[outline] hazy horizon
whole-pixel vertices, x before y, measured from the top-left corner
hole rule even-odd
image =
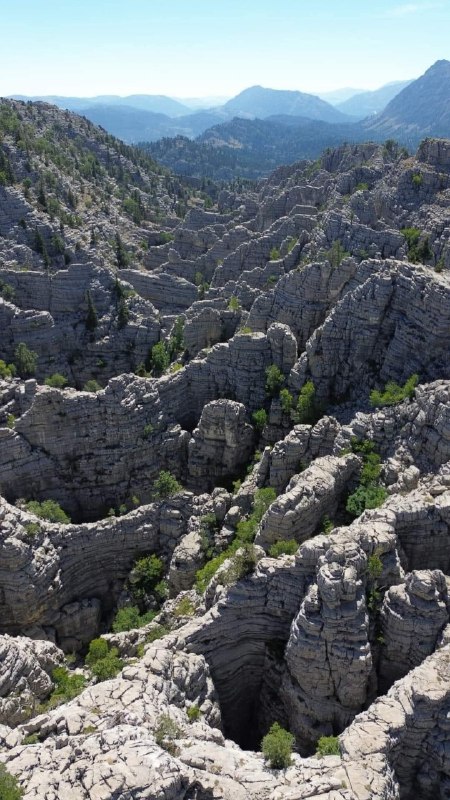
[[[357,0],[348,0],[344,9],[337,10],[335,0],[322,0],[321,4],[297,0],[279,0],[274,11],[272,0],[248,0],[244,7],[236,0],[193,0],[188,4],[183,0],[107,0],[81,0],[75,5],[66,5],[54,0],[23,0],[22,4],[10,5],[2,13],[2,48],[0,54],[0,95],[95,97],[101,95],[157,94],[177,98],[231,97],[254,84],[276,89],[296,90],[316,95],[356,86],[359,91],[374,90],[390,82],[417,78],[438,59],[449,58],[450,3],[422,1],[407,3],[379,0],[376,9]]]

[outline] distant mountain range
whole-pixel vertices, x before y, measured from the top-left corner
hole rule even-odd
[[[450,61],[437,61],[421,78],[407,84],[381,113],[369,116],[364,121],[333,123],[285,114],[273,115],[263,120],[236,118],[205,130],[194,142],[182,137],[164,139],[145,148],[153,157],[179,174],[228,180],[237,175],[253,179],[263,176],[279,165],[305,158],[317,158],[325,147],[333,147],[346,141],[353,143],[370,139],[380,142],[392,137],[413,150],[426,135],[450,137]]]
[[[305,117],[312,120],[338,124],[355,121],[352,116],[315,95],[294,91],[275,90],[254,85],[221,105],[204,108],[198,99],[187,100],[186,104],[176,99],[161,95],[132,95],[125,97],[108,95],[84,98],[57,96],[40,96],[34,97],[14,96],[15,99],[47,102],[80,114],[128,143],[157,140],[164,137],[181,135],[194,138],[213,126],[230,121],[235,117],[264,119],[275,116]],[[335,98],[341,98],[342,94],[334,93]],[[344,90],[346,97],[349,92],[358,90]],[[197,104],[197,110],[192,109]]]
[[[324,148],[335,146],[345,141],[356,142],[369,139],[380,141],[392,137],[412,149],[427,135],[450,136],[450,61],[439,60],[418,80],[391,83],[373,92],[357,92],[343,101],[334,106],[319,97],[301,92],[269,89],[259,86],[250,87],[220,106],[195,111],[177,100],[160,95],[102,96],[93,98],[53,97],[37,98],[73,110],[127,142],[140,142],[151,155],[175,171],[185,175],[228,179],[238,175],[253,178],[262,176],[278,165],[304,158],[316,158]],[[339,94],[334,92],[334,101],[339,100]]]

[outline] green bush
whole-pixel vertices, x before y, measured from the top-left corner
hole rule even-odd
[[[296,408],[293,414],[294,421],[298,424],[315,424],[319,418],[320,415],[315,396],[315,387],[313,382],[309,379],[303,386],[299,394]]]
[[[280,398],[282,411],[287,414],[290,414],[293,408],[294,400],[292,395],[287,388],[283,388],[280,392]]]
[[[261,745],[262,753],[272,769],[278,769],[287,768],[291,763],[291,758],[293,746],[295,739],[293,735],[281,727],[276,721],[271,727],[269,731],[263,739]]]
[[[163,637],[168,633],[169,633],[169,629],[164,626],[156,624],[146,635],[145,639],[146,643],[151,643]]]
[[[233,296],[231,296],[228,303],[228,309],[234,311],[238,311],[241,309],[241,305],[237,297]]]
[[[45,385],[55,388],[63,388],[67,385],[68,379],[63,375],[58,373],[54,373],[54,374],[50,376],[45,379]]]
[[[8,301],[13,300],[15,295],[15,291],[13,287],[9,284],[0,279],[0,294],[4,299]]]
[[[179,738],[183,734],[178,724],[167,714],[161,714],[157,720],[157,726],[155,730],[155,740],[158,745],[172,754],[175,755],[177,751],[173,744],[173,741]]]
[[[178,603],[174,609],[174,613],[176,617],[193,616],[195,613],[195,607],[189,597],[185,596]]]
[[[339,739],[335,736],[323,736],[319,738],[317,745],[316,755],[320,756],[333,755],[340,755]]]
[[[267,412],[261,408],[252,413],[252,420],[255,427],[258,432],[262,431],[267,423],[268,417]]]
[[[335,526],[333,522],[328,515],[324,515],[324,516],[322,520],[322,532],[327,535],[332,531]]]
[[[223,575],[223,584],[227,585],[241,580],[248,575],[253,572],[258,560],[257,553],[253,544],[249,543],[244,543],[234,555],[228,568]]]
[[[160,341],[153,346],[151,350],[151,365],[153,373],[156,377],[160,376],[168,367],[170,363],[170,357],[164,342]]]
[[[41,502],[33,500],[26,502],[25,505],[26,510],[35,515],[50,522],[56,523],[69,524],[71,520],[58,503],[52,499],[48,499]]]
[[[118,656],[118,650],[114,647],[110,648],[107,641],[98,637],[90,642],[88,653],[85,660],[86,665],[90,668],[94,676],[100,681],[108,680],[116,676],[123,667],[123,662]]]
[[[284,381],[284,376],[280,369],[274,364],[267,367],[265,372],[266,376],[266,382],[265,387],[266,391],[269,396],[273,397],[278,394]]]
[[[274,261],[280,259],[280,252],[278,248],[274,247],[270,250],[269,259],[270,261]]]
[[[9,379],[13,378],[16,374],[16,366],[13,364],[6,364],[5,360],[0,359],[0,379]]]
[[[352,516],[357,517],[361,515],[364,510],[377,508],[383,504],[387,497],[387,492],[385,488],[381,486],[359,486],[348,498],[346,505],[346,509]]]
[[[89,647],[88,653],[85,659],[86,666],[91,666],[98,661],[106,657],[109,650],[108,643],[105,639],[101,638],[96,638],[90,642]]]
[[[169,471],[161,470],[153,485],[153,490],[154,494],[157,499],[166,498],[183,491],[183,487]]]
[[[186,712],[189,720],[189,722],[193,723],[199,719],[201,715],[201,711],[199,707],[197,705],[193,705],[188,708]]]
[[[248,547],[253,542],[258,525],[268,507],[276,498],[276,492],[272,487],[258,489],[254,497],[252,513],[247,520],[240,520],[237,526],[236,535],[233,541],[224,551],[207,562],[196,574],[196,588],[199,593],[204,593],[208,584],[219,568],[227,559],[233,557],[239,548],[244,547],[244,551],[237,558],[230,567],[223,579],[230,582],[237,580],[252,571],[256,562],[254,549]]]
[[[172,360],[180,353],[184,350],[184,317],[179,316],[174,323],[168,343],[168,350],[169,358]]]
[[[375,451],[375,447],[374,442],[367,440],[359,440],[353,437],[351,441],[351,445],[352,451],[362,456],[363,462],[360,475],[359,485],[355,491],[347,498],[346,509],[351,515],[356,517],[363,513],[364,510],[376,508],[382,505],[387,496],[387,490],[380,484],[381,464],[381,460],[379,456]]]
[[[156,611],[149,611],[141,615],[137,606],[127,606],[118,610],[112,624],[112,632],[117,633],[137,629],[143,627],[152,621],[152,620],[156,615]]]
[[[47,708],[52,708],[69,701],[76,697],[85,687],[86,681],[83,675],[77,674],[72,674],[64,667],[56,667],[52,673],[52,677],[55,687],[50,697],[44,705]]]
[[[288,540],[279,540],[275,542],[270,546],[269,550],[269,554],[272,558],[276,558],[282,555],[292,555],[296,553],[299,547],[299,545],[295,540],[292,539]]]
[[[419,379],[417,374],[413,374],[408,378],[403,386],[391,381],[386,384],[383,392],[376,390],[370,391],[370,402],[373,407],[380,407],[394,405],[401,402],[406,399],[412,399]]]
[[[29,349],[25,343],[21,342],[17,346],[14,354],[17,371],[20,377],[25,379],[34,375],[36,371],[38,357],[37,353]]]
[[[409,228],[400,229],[406,239],[408,250],[408,258],[413,263],[426,263],[433,255],[429,245],[429,236],[424,236],[421,242],[422,233],[419,228],[409,227]]]
[[[375,581],[382,575],[383,569],[383,565],[381,559],[377,554],[372,554],[374,555],[369,556],[367,570],[370,578]]]
[[[17,778],[8,772],[6,766],[2,763],[0,763],[0,800],[20,800],[23,796],[23,792],[18,783]]]
[[[102,390],[102,386],[94,379],[90,379],[85,383],[83,387],[83,391],[84,391],[92,393],[96,393]]]
[[[339,267],[343,259],[349,255],[349,253],[345,251],[340,241],[336,239],[332,245],[328,252],[326,253],[326,257],[330,263],[331,267],[335,268]]]

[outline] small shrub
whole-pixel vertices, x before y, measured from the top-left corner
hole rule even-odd
[[[168,367],[170,363],[170,357],[164,342],[160,341],[151,348],[151,365],[153,373],[156,377],[160,376]]]
[[[156,611],[149,611],[141,615],[137,606],[127,606],[118,610],[112,624],[112,632],[117,633],[137,629],[142,627],[151,622],[156,615]]]
[[[50,498],[41,502],[32,500],[25,503],[26,510],[35,515],[50,522],[65,524],[69,524],[71,520],[58,503]]]
[[[9,284],[5,283],[1,278],[0,281],[0,294],[5,300],[9,301],[13,300],[15,295],[15,291],[13,287]]]
[[[360,486],[347,498],[346,509],[352,516],[357,517],[361,515],[364,510],[377,508],[383,504],[387,497],[387,490],[382,486]]]
[[[287,241],[287,251],[288,255],[292,251],[294,247],[298,242],[298,238],[293,237],[289,237]]]
[[[333,529],[335,527],[333,522],[328,515],[325,515],[322,520],[322,530],[324,534],[328,535]]]
[[[31,745],[41,742],[37,733],[33,733],[26,736],[22,739],[22,745]],[[4,797],[3,796],[0,788],[0,798]]]
[[[196,721],[200,718],[201,714],[201,712],[200,708],[196,705],[193,705],[188,708],[186,712],[190,723],[192,723]]]
[[[63,375],[58,373],[54,373],[54,374],[50,376],[45,379],[45,385],[55,388],[63,388],[67,385],[68,379]]]
[[[393,405],[401,402],[406,399],[412,399],[419,379],[417,374],[412,374],[407,380],[403,386],[391,381],[387,383],[383,392],[376,390],[370,391],[370,402],[373,407],[381,407]]]
[[[269,259],[270,261],[274,261],[280,259],[280,252],[278,248],[274,247],[270,250]]]
[[[231,296],[228,303],[228,309],[234,311],[238,311],[241,309],[241,305],[237,297],[233,296]]]
[[[260,432],[263,430],[267,423],[268,418],[266,410],[261,408],[252,413],[252,420],[255,427],[258,432]]]
[[[249,326],[244,326],[239,329],[239,334],[244,335],[249,335],[253,333],[253,331],[251,327]]]
[[[280,398],[282,411],[287,414],[290,414],[293,408],[294,403],[294,399],[292,395],[287,388],[283,388],[280,392]]]
[[[23,526],[27,534],[30,538],[32,538],[40,533],[41,529],[39,523],[31,522],[26,522]]]
[[[261,745],[262,750],[264,757],[272,769],[283,769],[288,767],[291,763],[292,748],[295,740],[293,735],[281,727],[276,721],[271,727],[269,731],[263,739]]]
[[[16,372],[16,366],[13,364],[6,364],[5,360],[0,359],[0,379],[11,379],[15,376]]]
[[[233,557],[230,565],[223,576],[223,583],[227,585],[241,580],[248,575],[253,572],[258,560],[254,545],[250,543],[245,543]]]
[[[84,688],[86,682],[84,676],[77,674],[70,674],[68,670],[64,667],[56,667],[52,673],[52,677],[55,687],[49,699],[44,704],[46,708],[52,708],[69,701],[77,696]]]
[[[173,748],[169,744],[179,738],[183,734],[178,724],[167,714],[161,714],[157,720],[157,726],[155,730],[155,740],[158,745],[164,749],[168,750],[169,752],[173,752]]]
[[[185,596],[179,602],[175,608],[174,612],[177,617],[189,616],[193,616],[195,613],[195,607],[189,597]]]
[[[333,755],[340,755],[339,739],[335,736],[323,736],[319,738],[317,745],[316,755],[320,756]]]
[[[14,354],[17,371],[20,377],[25,379],[34,375],[36,371],[38,358],[38,354],[28,348],[24,342],[20,342],[17,346]]]
[[[325,254],[332,268],[336,268],[339,267],[343,259],[349,255],[349,253],[345,251],[340,241],[336,239],[332,245],[328,252]]]
[[[159,499],[169,497],[182,491],[183,491],[183,487],[169,471],[161,470],[157,478],[153,484],[153,489],[155,497]]]
[[[20,787],[17,778],[8,772],[6,766],[2,763],[0,763],[0,800],[20,800],[23,796],[23,791]]]
[[[99,682],[100,682],[114,678],[120,672],[123,667],[123,661],[118,656],[118,652],[117,648],[111,648],[107,657],[96,662],[92,667],[92,672]]]
[[[281,387],[284,382],[284,376],[280,369],[274,364],[272,364],[266,368],[265,375],[266,373],[266,382],[265,387],[266,391],[269,396],[273,397],[280,391]]]
[[[319,412],[315,397],[315,387],[313,382],[310,380],[303,385],[298,397],[296,409],[293,415],[295,422],[299,424],[314,424],[319,419]]]
[[[89,647],[88,653],[85,659],[86,666],[92,666],[95,662],[104,658],[107,656],[109,648],[108,643],[105,639],[101,638],[96,638],[90,642]]]
[[[369,556],[367,570],[370,577],[375,582],[381,575],[383,571],[383,566],[382,562],[380,558],[377,554],[372,554],[374,555]]]
[[[148,438],[154,431],[154,425],[151,423],[147,423],[144,427],[143,432],[143,436],[144,438]]]
[[[273,558],[277,558],[282,555],[292,555],[296,553],[299,547],[299,545],[295,540],[291,539],[292,540],[279,540],[275,542],[270,546],[269,551],[269,555]]]
[[[128,581],[131,590],[134,596],[141,598],[145,595],[153,592],[156,586],[161,580],[164,573],[164,565],[162,559],[155,554],[151,554],[137,559],[129,576]]]
[[[146,635],[145,639],[146,643],[151,643],[163,637],[168,633],[169,633],[169,629],[162,625],[156,624]]]
[[[94,379],[90,379],[85,383],[83,387],[83,391],[84,391],[92,393],[96,393],[102,390],[102,386]]]
[[[417,173],[413,174],[411,179],[413,187],[417,189],[423,184],[423,175],[420,173]]]
[[[14,428],[15,424],[15,419],[16,421],[15,415],[10,413],[9,415],[8,413],[6,420],[6,424],[7,428],[12,429]]]

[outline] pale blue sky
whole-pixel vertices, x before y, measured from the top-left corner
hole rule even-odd
[[[253,84],[274,88],[296,89],[312,93],[350,86],[373,89],[391,80],[417,77],[439,58],[450,59],[450,0],[405,2],[380,0],[23,0],[1,0],[0,95],[21,94],[46,94],[79,95],[148,93],[178,96],[233,95]]]

